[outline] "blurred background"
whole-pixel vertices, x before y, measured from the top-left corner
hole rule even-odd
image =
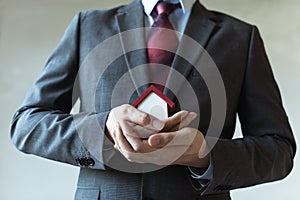
[[[40,73],[45,61],[57,44],[69,22],[78,11],[89,9],[103,9],[130,2],[125,0],[15,0],[0,0],[0,134],[0,200],[50,200],[54,199],[63,200],[72,199],[75,191],[78,172],[78,168],[23,154],[17,151],[11,143],[9,135],[9,125],[13,114],[21,103],[30,86]],[[258,26],[262,35],[275,75],[280,87],[285,107],[289,117],[297,141],[299,141],[300,123],[298,122],[300,117],[300,96],[298,88],[300,84],[300,4],[300,0],[203,0],[201,1],[208,9],[221,11]],[[298,153],[295,160],[295,166],[291,174],[285,180],[244,189],[232,191],[233,199],[251,200],[256,199],[265,199],[280,200],[284,199],[293,200],[299,199],[298,191],[300,180],[300,158]],[[240,137],[239,125],[237,125],[236,137]]]

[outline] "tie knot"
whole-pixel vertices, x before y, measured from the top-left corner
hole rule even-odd
[[[176,9],[181,7],[180,3],[175,4],[164,2],[159,2],[156,6],[157,13],[158,15],[162,14],[166,14],[168,15],[174,11]]]

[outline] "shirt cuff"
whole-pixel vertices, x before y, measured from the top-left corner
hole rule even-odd
[[[114,145],[108,138],[104,133],[104,138],[103,151],[103,155],[104,163],[107,164],[109,163],[111,159],[115,156],[116,152],[114,146]]]
[[[200,184],[203,188],[205,186],[211,181],[213,177],[213,166],[212,159],[210,159],[210,163],[208,168],[202,168],[188,167],[189,170],[193,179],[197,179]]]
[[[112,149],[114,149],[114,146],[107,137],[105,133],[106,127],[106,123],[109,113],[110,112],[105,112],[101,113],[98,113],[98,120],[101,130],[100,136],[101,138],[102,143],[101,144],[99,147],[100,147],[100,151],[102,155],[102,160],[101,160],[103,168],[104,169],[106,169],[105,165],[108,161],[106,160],[110,160],[112,156],[111,155]]]

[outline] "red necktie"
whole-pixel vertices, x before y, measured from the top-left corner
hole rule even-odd
[[[163,2],[159,2],[156,6],[156,12],[153,12],[152,16],[154,20],[150,33],[147,46],[148,62],[151,63],[149,70],[150,76],[152,80],[158,80],[164,86],[168,76],[169,71],[165,70],[160,70],[158,65],[154,63],[171,66],[174,57],[174,53],[164,50],[163,49],[176,50],[178,45],[178,39],[173,27],[168,17],[174,10],[181,7],[180,3],[174,4]],[[158,43],[159,45],[162,49],[153,48],[149,48],[152,46],[156,46]],[[166,31],[165,29],[171,29]]]

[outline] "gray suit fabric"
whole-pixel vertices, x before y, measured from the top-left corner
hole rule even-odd
[[[120,57],[110,65],[109,69],[103,75],[96,91],[96,98],[86,90],[82,90],[80,83],[75,87],[74,83],[80,67],[86,58],[93,49],[108,38],[123,31],[143,27],[143,8],[140,1],[136,0],[130,4],[107,10],[97,10],[82,12],[75,16],[58,46],[48,60],[42,74],[32,87],[23,103],[14,116],[11,127],[11,134],[12,140],[16,147],[23,152],[81,167],[75,199],[79,200],[112,199],[204,199],[212,200],[230,199],[229,190],[241,188],[284,178],[292,168],[296,146],[288,120],[282,105],[280,94],[272,73],[259,32],[256,27],[245,23],[234,18],[217,12],[207,11],[198,1],[194,6],[184,34],[191,37],[204,47],[216,64],[223,78],[226,91],[227,104],[226,117],[221,136],[211,153],[213,168],[213,177],[206,186],[202,187],[197,181],[192,179],[186,166],[169,166],[153,172],[143,173],[127,173],[118,171],[106,166],[104,162],[105,156],[103,152],[104,132],[91,126],[86,136],[87,141],[83,141],[77,132],[75,120],[88,127],[90,120],[98,120],[100,127],[105,128],[105,122],[108,114],[111,109],[111,100],[112,90],[117,81],[124,73],[138,65],[146,63],[146,55],[144,50],[135,51]],[[202,116],[210,116],[210,100],[205,83],[196,70],[183,59],[177,56],[172,67],[185,76],[196,92]],[[237,113],[240,119],[244,138],[232,140]],[[69,115],[74,98],[81,98],[80,114]],[[210,118],[202,117],[198,126],[199,130],[206,133]],[[87,71],[82,75],[84,79],[99,80]],[[98,156],[90,152],[89,144],[98,147]],[[147,86],[138,89],[131,99],[135,99]],[[166,95],[174,100],[176,94],[166,91]],[[89,98],[95,98],[95,107],[91,106]],[[73,96],[76,87],[77,97]]]

